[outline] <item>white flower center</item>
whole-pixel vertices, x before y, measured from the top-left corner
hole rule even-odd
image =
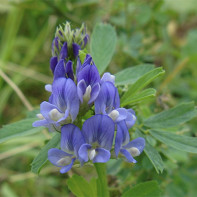
[[[116,121],[117,117],[118,119],[119,113],[117,110],[114,110],[109,114],[109,118],[110,116],[112,120],[115,121]]]
[[[141,155],[140,154],[139,148],[138,150],[136,147],[132,147],[126,150],[128,150],[128,151],[133,157]]]
[[[56,165],[64,166],[71,163],[71,159],[72,161],[71,157],[66,157],[62,158],[56,162],[58,164]]]
[[[41,113],[37,114],[36,113],[37,118],[41,119],[39,120],[44,120],[45,119]]]
[[[86,88],[86,89],[85,93],[83,97],[84,101],[87,102],[89,101],[92,89],[90,85]]]
[[[52,109],[49,113],[50,118],[55,121],[57,121],[64,116],[64,113],[60,113],[57,109]]]
[[[91,149],[93,150],[88,151],[88,156],[90,160],[93,160],[96,155],[96,153],[95,149]]]

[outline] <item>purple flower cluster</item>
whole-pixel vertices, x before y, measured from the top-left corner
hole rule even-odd
[[[66,24],[64,31],[58,29],[58,35],[53,42],[52,49],[54,55],[49,63],[54,76],[54,80],[52,85],[48,84],[44,88],[51,93],[48,102],[45,101],[40,104],[40,114],[37,115],[40,120],[33,123],[34,127],[42,126],[46,127],[51,131],[57,131],[61,132],[61,149],[53,148],[48,151],[48,158],[51,163],[61,168],[60,172],[65,173],[70,170],[74,163],[79,161],[81,165],[92,160],[93,164],[98,162],[102,163],[106,162],[111,158],[121,157],[131,163],[137,163],[133,157],[140,155],[144,148],[146,141],[142,138],[138,138],[130,141],[129,129],[133,126],[136,120],[135,112],[131,109],[120,108],[120,100],[118,91],[115,85],[115,77],[109,73],[104,73],[101,79],[96,66],[88,53],[83,61],[79,56],[79,50],[83,49],[86,45],[88,37],[83,28],[81,31],[81,38],[77,32],[79,42],[74,42],[72,38],[76,36]],[[94,116],[87,115],[89,110],[94,110]],[[62,37],[66,38],[62,44]],[[79,122],[83,123],[82,127]],[[69,37],[71,33],[73,37]]]

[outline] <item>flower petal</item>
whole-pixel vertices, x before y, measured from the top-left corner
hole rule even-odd
[[[87,54],[83,64],[83,68],[84,67],[91,64],[92,60],[92,58],[90,54]]]
[[[78,82],[77,87],[77,91],[79,98],[82,104],[83,102],[83,96],[85,93],[87,87],[85,82],[82,78],[82,80]]]
[[[82,146],[80,147],[78,152],[79,158],[80,158],[85,162],[89,161],[88,160],[88,149],[91,149],[92,146],[89,144],[82,144],[84,145],[80,145]]]
[[[119,113],[119,115],[117,119],[116,118],[116,122],[119,122],[126,119],[127,117],[127,110],[124,108],[118,108],[116,109]]]
[[[110,74],[111,73],[107,72],[105,73],[104,73],[101,79],[101,81],[102,83],[107,81],[113,83],[115,86],[115,76]]]
[[[71,158],[73,155],[67,153],[63,151],[56,148],[51,148],[53,149],[49,149],[48,154],[48,160],[54,165],[58,167],[62,167],[65,165],[58,164],[58,160],[59,161],[64,158],[69,157],[67,158]]]
[[[79,109],[79,99],[77,95],[77,88],[74,82],[74,81],[69,78],[68,79],[64,78],[59,78],[55,80],[54,80],[52,88],[53,96],[52,103],[58,107],[64,114],[67,109],[68,109],[70,113],[72,120],[73,121],[74,121],[78,113]]]
[[[97,97],[100,91],[100,84],[98,83],[96,83],[92,88],[89,102],[87,103],[90,104],[94,101],[95,101],[95,100]]]
[[[79,99],[77,93],[77,88],[75,84],[71,79],[67,79],[67,83],[66,85],[64,94],[64,98],[66,98],[67,103],[67,107],[70,112],[70,114],[73,122],[75,120],[78,114],[79,110],[79,103],[80,105]]]
[[[89,40],[89,35],[87,33],[84,37],[83,42],[83,49],[85,47]]]
[[[121,149],[120,151],[122,155],[124,155],[127,161],[131,163],[137,163],[137,162],[126,149]]]
[[[85,121],[82,128],[82,133],[86,141],[86,143],[91,144],[98,143],[98,145],[102,148],[106,148],[104,149],[110,150],[112,146],[114,134],[115,126],[113,120],[106,115],[95,115]]]
[[[115,151],[116,157],[117,157],[122,146],[123,145],[128,143],[130,138],[129,134],[125,121],[120,121],[122,122],[117,123],[117,131],[115,141]]]
[[[60,54],[60,59],[66,60],[64,59],[68,57],[68,53],[67,42],[64,42],[64,43],[61,49]]]
[[[109,113],[114,109],[118,108],[120,105],[120,103],[118,91],[116,87],[110,82],[106,82],[102,83],[100,91],[98,96],[96,100],[95,101],[95,113],[98,114],[102,113],[104,114]]]
[[[60,131],[60,125],[59,124],[55,124],[54,122],[54,124],[50,123],[46,120],[37,120],[39,121],[35,121],[32,125],[34,127],[38,127],[42,126],[48,128],[50,132],[59,131]]]
[[[66,64],[65,71],[66,74],[68,78],[72,79],[74,81],[73,67],[72,63],[73,62],[69,60]]]
[[[131,109],[128,109],[127,112],[127,118],[125,119],[128,129],[129,129],[135,124],[136,120],[135,112]]]
[[[75,59],[79,54],[80,46],[78,44],[74,43],[72,44],[73,50],[73,54]]]
[[[94,159],[93,158],[93,163],[103,163],[107,162],[110,158],[111,155],[109,150],[107,150],[103,148],[97,148],[96,151],[97,153]]]
[[[78,74],[82,68],[82,66],[79,56],[77,59],[76,72],[76,76],[78,76]],[[77,80],[78,82],[78,79]]]
[[[54,79],[60,78],[61,77],[65,77],[65,73],[64,60],[63,59],[59,60],[59,61],[55,68],[54,73]]]
[[[125,149],[133,148],[133,147],[138,149],[140,153],[142,152],[145,146],[145,142],[144,138],[140,137],[137,138],[128,143],[128,144],[122,147]]]
[[[78,79],[77,77],[78,82],[84,79],[84,82],[85,80],[87,86],[90,85],[92,86],[97,83],[100,82],[100,76],[98,71],[95,65],[88,65],[84,67],[83,67],[79,73],[78,74]]]
[[[68,172],[72,167],[76,159],[77,158],[73,158],[70,164],[61,168],[60,173],[63,173],[61,174]]]
[[[48,102],[45,101],[41,103],[40,106],[40,111],[44,118],[50,123],[55,123],[55,121],[51,119],[50,115],[50,111],[54,109],[55,109],[61,113],[61,111],[54,105]]]
[[[52,92],[52,85],[50,84],[46,84],[45,86],[45,90],[49,92]]]
[[[61,132],[61,149],[66,152],[69,153],[73,154],[73,152],[78,159],[78,151],[81,146],[81,145],[85,143],[84,138],[79,128],[76,126],[72,124],[67,124],[63,126],[62,125]]]
[[[57,56],[53,56],[55,57],[51,57],[50,62],[50,67],[53,74],[55,69],[55,68],[58,62],[58,60]]]

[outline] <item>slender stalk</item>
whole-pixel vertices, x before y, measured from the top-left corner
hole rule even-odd
[[[4,72],[0,69],[0,75],[13,89],[21,100],[25,106],[29,111],[32,111],[33,109],[32,105],[30,103],[19,88]]]
[[[28,77],[35,80],[45,83],[52,83],[52,78],[50,77],[35,71],[29,68],[26,68],[10,62],[6,63],[7,66],[4,66],[5,63],[4,63],[0,61],[0,63],[1,67],[2,67],[7,70],[11,72],[14,72],[19,74],[25,77],[26,78]]]
[[[96,169],[98,177],[97,184],[97,196],[99,197],[103,196],[101,197],[109,197],[109,193],[107,180],[106,165],[105,163],[95,163],[94,165]]]

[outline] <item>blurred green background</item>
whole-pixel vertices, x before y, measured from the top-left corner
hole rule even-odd
[[[0,120],[0,126],[19,120],[26,116],[28,110],[38,107],[43,100],[47,100],[49,95],[44,89],[44,84],[52,82],[52,75],[49,69],[49,60],[51,56],[51,45],[55,32],[56,26],[66,21],[72,22],[72,28],[79,27],[82,22],[86,23],[89,35],[95,24],[101,21],[110,23],[115,27],[118,38],[115,54],[107,71],[115,73],[125,68],[143,63],[153,63],[157,66],[163,66],[166,71],[165,76],[151,85],[158,90],[157,98],[148,103],[138,106],[139,110],[146,116],[151,109],[157,112],[171,107],[183,101],[197,101],[197,8],[195,0],[132,0],[85,0],[81,1],[77,0],[0,0]],[[32,197],[73,196],[66,185],[66,179],[74,173],[84,176],[88,180],[96,175],[95,170],[91,167],[75,168],[67,174],[61,175],[57,169],[49,163],[38,176],[30,172],[30,164],[43,145],[45,140],[50,137],[46,132],[31,136],[14,139],[0,145],[0,196],[7,197]],[[165,163],[165,171],[161,174],[157,174],[146,157],[142,155],[137,165],[133,166],[121,161],[108,163],[108,179],[111,190],[111,196],[120,196],[120,193],[129,187],[138,183],[149,180],[157,180],[162,190],[162,196],[171,197],[195,197],[197,192],[197,168],[197,156],[169,148],[169,155],[162,155],[162,148],[166,148],[161,144],[156,144]],[[181,127],[179,132],[184,133],[189,132],[196,137],[196,119]],[[6,81],[1,78],[6,76]],[[22,97],[19,97],[16,92]]]

